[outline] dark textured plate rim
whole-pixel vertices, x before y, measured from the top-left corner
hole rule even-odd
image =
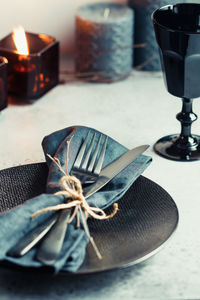
[[[112,271],[119,269],[123,269],[136,265],[145,261],[153,256],[162,250],[165,246],[171,239],[175,232],[177,228],[179,220],[179,218],[178,209],[177,211],[177,221],[175,226],[171,234],[161,245],[145,255],[133,261],[119,263],[119,264],[112,267],[110,267],[103,269],[98,269],[86,272],[87,271],[80,272],[78,269],[78,271],[74,273],[70,273],[68,272],[67,274],[77,275],[86,275],[99,273],[103,272]],[[66,273],[66,272],[63,271],[61,272],[66,274]],[[175,208],[177,209],[177,207]]]

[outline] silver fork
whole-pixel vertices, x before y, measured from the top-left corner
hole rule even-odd
[[[107,141],[108,137],[105,138],[103,146],[98,159],[97,158],[98,153],[100,148],[100,144],[102,139],[102,134],[100,135],[98,140],[94,151],[92,155],[91,155],[95,142],[96,133],[93,134],[88,150],[86,149],[87,147],[88,142],[90,134],[90,131],[89,131],[79,151],[75,161],[71,170],[71,175],[73,175],[77,177],[81,181],[82,185],[86,184],[93,183],[96,181],[101,170],[104,159]]]
[[[71,170],[71,174],[79,178],[82,184],[94,183],[97,179],[102,167],[104,159],[108,137],[106,135],[99,157],[98,154],[102,138],[102,134],[100,135],[96,145],[95,149],[93,150],[95,142],[96,133],[93,134],[91,141],[88,148],[88,143],[90,132],[89,131],[79,151],[75,161]],[[41,243],[36,254],[36,259],[45,264],[46,265],[52,265],[56,260],[62,248],[62,247],[67,229],[67,221],[70,219],[71,210],[64,209],[61,213],[56,222],[48,233],[44,238]]]

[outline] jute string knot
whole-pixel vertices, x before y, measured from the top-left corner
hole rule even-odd
[[[38,211],[32,215],[33,218],[44,212],[61,210],[66,209],[76,208],[78,207],[82,208],[85,213],[86,219],[89,215],[92,217],[99,220],[103,220],[111,218],[117,213],[118,208],[118,204],[116,203],[113,204],[114,209],[112,213],[110,215],[106,215],[106,213],[100,208],[92,206],[89,205],[84,196],[82,186],[80,181],[77,177],[69,175],[62,176],[61,183],[63,190],[57,192],[53,195],[61,195],[65,197],[67,201],[66,203],[59,204],[57,205],[44,208]],[[68,221],[70,224],[76,215],[77,214],[72,214],[73,218],[71,217]]]

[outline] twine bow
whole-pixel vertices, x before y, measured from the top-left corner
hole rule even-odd
[[[68,202],[45,208],[42,209],[38,211],[32,215],[33,218],[38,216],[39,214],[44,213],[50,211],[54,211],[66,209],[75,208],[75,210],[77,206],[80,206],[83,210],[85,213],[87,219],[88,215],[96,219],[103,220],[111,218],[117,213],[118,208],[118,204],[114,202],[114,208],[113,212],[109,215],[106,215],[106,214],[101,208],[90,206],[86,200],[83,194],[83,191],[82,186],[80,181],[77,177],[68,175],[61,177],[61,184],[64,190],[56,192],[54,195],[61,195],[65,196],[68,201]],[[68,220],[68,224],[72,222],[75,216],[72,217]]]
[[[55,211],[75,208],[70,218],[66,223],[71,223],[76,216],[77,220],[77,226],[80,226],[80,216],[86,234],[91,242],[96,253],[98,258],[103,259],[93,239],[90,234],[86,219],[90,216],[95,219],[102,220],[110,219],[117,213],[118,209],[118,204],[116,203],[113,204],[113,208],[114,208],[112,213],[108,215],[100,208],[89,205],[84,196],[82,186],[80,181],[77,177],[66,174],[62,168],[59,160],[55,157],[53,158],[49,155],[47,156],[57,165],[60,170],[65,175],[61,179],[61,183],[63,190],[57,192],[53,195],[61,195],[66,198],[67,202],[53,206],[46,207],[38,211],[32,215],[32,219],[43,213],[51,211]]]

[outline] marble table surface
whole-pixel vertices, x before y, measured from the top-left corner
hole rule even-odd
[[[73,125],[83,125],[93,127],[111,136],[129,148],[143,144],[150,144],[150,148],[146,153],[153,157],[153,162],[143,175],[161,185],[172,197],[178,206],[180,217],[178,228],[173,236],[161,251],[154,256],[142,263],[135,266],[120,270],[79,277],[65,277],[61,276],[53,277],[42,275],[27,274],[0,268],[0,299],[116,299],[187,299],[200,299],[200,238],[199,234],[200,222],[200,193],[199,178],[200,162],[175,162],[160,157],[152,151],[154,143],[162,136],[180,132],[180,125],[175,116],[181,109],[181,101],[168,94],[164,86],[162,75],[158,73],[152,73],[137,72],[127,79],[122,81],[110,84],[103,84],[73,81],[60,84],[34,103],[24,103],[19,100],[9,98],[9,107],[0,113],[0,169],[36,162],[44,161],[41,145],[42,138],[52,132]],[[197,114],[200,110],[200,103],[197,98],[194,102],[194,110]],[[198,119],[193,126],[193,132],[197,134],[200,130]]]

